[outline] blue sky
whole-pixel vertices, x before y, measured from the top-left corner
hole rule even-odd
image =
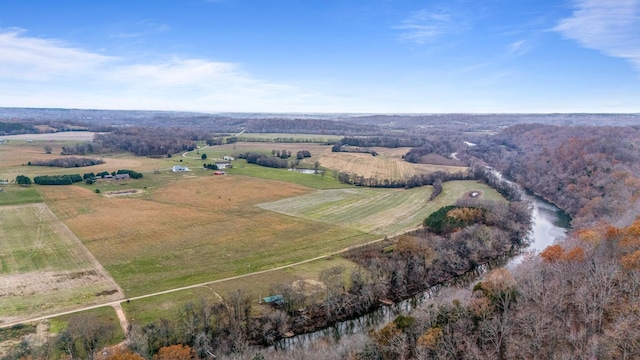
[[[182,110],[212,112],[352,112],[356,113],[525,112],[640,112],[640,0],[456,0],[434,1],[376,0],[335,1],[273,0],[94,0],[1,0],[0,5],[0,107],[38,107]]]

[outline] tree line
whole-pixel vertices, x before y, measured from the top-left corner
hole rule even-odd
[[[369,178],[359,175],[340,172],[335,172],[334,177],[339,181],[346,184],[368,187],[389,188],[411,188],[429,185],[434,185],[437,189],[435,197],[442,191],[442,182],[457,180],[466,180],[475,179],[473,173],[469,172],[452,172],[437,171],[425,174],[419,174],[408,178],[394,179],[381,179],[373,177]]]
[[[102,164],[105,162],[101,159],[91,158],[85,158],[75,157],[71,157],[59,158],[47,160],[36,160],[28,162],[28,165],[39,166],[64,167],[62,168],[80,167],[84,167]]]

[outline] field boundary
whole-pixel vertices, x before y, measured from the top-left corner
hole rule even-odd
[[[73,232],[53,213],[46,203],[33,203],[29,204],[0,206],[0,210],[5,211],[11,211],[17,209],[24,209],[31,208],[35,210],[35,216],[41,221],[47,221],[47,225],[56,233],[60,235],[64,242],[70,246],[79,254],[84,258],[85,266],[81,270],[88,270],[103,282],[108,285],[109,288],[114,290],[109,293],[109,298],[124,299],[124,292],[120,286]],[[20,272],[8,275],[7,281],[22,281],[20,277],[27,277],[25,281],[30,281],[34,284],[38,281],[43,281],[43,274],[48,274],[52,271],[45,269],[35,270],[36,271]],[[29,314],[18,314],[8,316],[9,325],[29,321]],[[54,308],[70,308],[73,306],[67,302],[55,303]],[[34,274],[39,276],[37,280],[33,278]],[[41,236],[39,228],[37,237]],[[0,280],[4,278],[0,275]]]

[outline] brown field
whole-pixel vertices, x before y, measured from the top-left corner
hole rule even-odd
[[[384,148],[371,148],[380,154],[378,156],[362,153],[353,153],[325,151],[319,156],[319,160],[322,166],[340,172],[355,174],[368,178],[389,179],[397,179],[406,178],[423,173],[427,173],[437,171],[443,171],[452,172],[465,171],[467,167],[455,166],[420,164],[413,164],[402,160],[402,156],[408,152],[410,148],[398,148],[394,149]]]
[[[77,173],[81,174],[89,172],[114,171],[120,169],[133,169],[140,172],[145,172],[160,168],[168,168],[169,166],[166,159],[155,159],[143,157],[133,157],[128,154],[121,154],[104,156],[97,154],[91,154],[79,157],[97,158],[105,161],[105,164],[97,165],[89,167],[77,168],[67,168],[40,166],[26,166],[30,161],[49,160],[64,157],[60,154],[62,146],[70,144],[60,141],[46,141],[27,143],[22,140],[13,140],[6,144],[0,144],[0,179],[7,179],[12,180],[19,175],[25,175],[32,178],[39,175],[51,175]],[[52,154],[46,154],[44,150],[45,145],[51,146],[52,150]]]
[[[80,187],[41,187],[43,196],[52,209],[76,234],[123,288],[128,297],[190,284],[213,280],[287,264],[336,251],[350,245],[370,240],[374,237],[358,231],[283,215],[257,208],[255,204],[303,194],[312,190],[294,184],[238,176],[228,177],[194,177],[176,181],[144,198],[108,197]]]

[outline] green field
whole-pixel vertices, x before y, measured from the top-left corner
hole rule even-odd
[[[0,323],[13,321],[20,318],[98,302],[111,297],[98,296],[97,294],[114,291],[118,286],[96,267],[91,256],[81,244],[51,212],[45,204],[40,204],[0,207],[0,240],[0,302]]]
[[[16,185],[8,185],[0,187],[0,206],[9,205],[18,205],[25,204],[43,202],[40,194],[35,187],[31,186],[27,187]]]
[[[71,270],[91,267],[91,261],[66,234],[60,230],[56,219],[46,206],[40,204],[23,206],[0,207],[0,215],[2,219],[0,223],[0,237],[2,241],[0,245],[0,274],[9,274],[43,270]]]
[[[244,160],[238,160],[234,162],[234,168],[228,170],[228,174],[244,175],[259,178],[282,181],[296,184],[316,189],[324,189],[351,188],[351,185],[342,184],[333,177],[333,172],[329,171],[324,177],[320,174],[305,174],[284,169],[277,169],[264,167],[257,165],[249,164]]]
[[[443,184],[443,193],[433,201],[427,201],[432,192],[432,187],[422,187],[405,190],[397,189],[352,188],[320,191],[274,202],[259,204],[262,208],[289,215],[341,226],[373,234],[391,236],[418,227],[426,217],[441,207],[453,203],[467,192],[471,190],[479,190],[483,192],[486,199],[493,200],[499,199],[500,195],[492,189],[483,184],[472,181],[452,181]]]

